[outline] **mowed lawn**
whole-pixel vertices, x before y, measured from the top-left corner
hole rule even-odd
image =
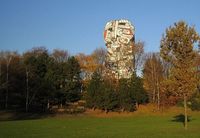
[[[0,138],[30,138],[32,137],[41,138],[86,138],[144,138],[177,138],[175,137],[182,138],[186,137],[191,138],[200,138],[200,118],[199,114],[190,117],[189,127],[187,131],[184,130],[183,123],[178,121],[179,120],[174,120],[173,116],[167,115],[164,116],[160,115],[139,115],[124,117],[118,116],[120,117],[106,117],[74,116],[54,117],[50,117],[43,119],[28,120],[8,121],[0,121]]]

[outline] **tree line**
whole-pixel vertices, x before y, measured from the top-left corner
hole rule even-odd
[[[59,50],[55,50],[50,54],[47,49],[43,47],[38,47],[26,52],[21,55],[16,52],[0,52],[1,60],[0,75],[1,85],[0,89],[1,91],[0,95],[1,109],[20,109],[41,111],[46,110],[50,108],[51,103],[55,103],[61,105],[67,101],[71,102],[79,100],[81,96],[80,93],[81,89],[80,66],[77,60],[74,56],[70,56],[67,51]]]
[[[50,52],[44,47],[36,47],[22,54],[19,54],[14,51],[1,51],[0,54],[0,99],[0,109],[13,109],[29,111],[48,111],[53,105],[57,105],[61,108],[71,102],[75,102],[81,99],[86,100],[88,107],[93,107],[91,103],[97,97],[105,99],[97,104],[96,102],[94,108],[101,107],[100,109],[114,110],[122,108],[130,111],[135,110],[134,103],[142,103],[137,101],[136,98],[130,95],[135,95],[129,92],[124,92],[124,95],[118,91],[123,91],[123,86],[127,90],[136,89],[132,86],[128,87],[125,86],[130,84],[134,81],[139,82],[133,86],[135,87],[140,86],[142,93],[144,92],[142,78],[138,77],[135,72],[131,80],[126,79],[120,80],[117,85],[116,80],[112,79],[113,83],[103,78],[102,73],[104,69],[104,65],[106,53],[106,49],[98,48],[90,55],[85,55],[84,53],[80,53],[74,56],[71,56],[68,51],[56,49]],[[101,78],[96,88],[100,93],[91,97],[93,81],[97,78],[97,73]],[[140,55],[135,58],[137,60],[142,57],[144,43],[138,42],[137,46],[134,47],[140,50],[135,55]],[[126,106],[130,105],[129,109],[126,107],[121,107],[119,98],[125,95],[127,99],[130,98]],[[139,62],[137,62],[137,68],[139,68]],[[112,97],[117,99],[113,101]],[[116,105],[112,104],[116,101]]]

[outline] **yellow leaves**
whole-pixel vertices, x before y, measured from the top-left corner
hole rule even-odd
[[[198,42],[199,40],[199,36],[197,32],[195,31],[194,27],[189,27],[184,21],[181,21],[176,23],[175,22],[174,26],[168,28],[166,32],[166,35],[162,38],[161,43],[161,57],[172,65],[171,68],[170,77],[167,82],[165,82],[167,86],[171,87],[170,89],[176,93],[180,95],[186,94],[189,95],[194,91],[196,85],[195,70],[194,71],[195,65],[195,58],[194,43]]]
[[[85,54],[80,55],[80,53],[77,57],[78,60],[82,69],[90,72],[94,72],[96,69],[97,68],[97,64],[95,62],[93,57],[89,55],[83,55]]]

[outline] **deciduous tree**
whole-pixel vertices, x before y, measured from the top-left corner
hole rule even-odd
[[[152,54],[147,55],[147,58],[145,62],[143,72],[144,84],[145,88],[149,94],[150,97],[149,97],[152,103],[157,103],[158,111],[160,107],[160,100],[162,88],[161,86],[163,82],[164,78],[164,71],[162,63],[159,55],[155,53],[154,53]]]
[[[134,72],[139,73],[137,72],[142,71],[140,70],[144,62],[144,42],[140,41],[139,41],[135,43],[134,42],[133,49],[133,66]]]
[[[194,61],[195,57],[194,47],[195,43],[199,41],[200,39],[200,38],[194,27],[191,27],[187,25],[184,21],[180,21],[166,29],[166,31],[161,40],[161,47],[160,52],[161,56],[165,61],[170,62],[172,66],[170,70],[170,78],[172,81],[174,85],[173,86],[176,94],[180,96],[184,99],[185,120],[184,125],[186,130],[187,128],[187,101],[191,94],[195,91],[196,87],[195,68],[194,70],[195,65]]]

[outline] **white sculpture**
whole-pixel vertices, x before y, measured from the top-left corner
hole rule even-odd
[[[130,78],[132,74],[133,70],[133,54],[134,34],[134,28],[128,20],[115,20],[108,22],[105,27],[104,34],[104,38],[107,48],[107,53],[105,65],[106,67],[106,74],[113,75],[116,79],[125,78]]]

